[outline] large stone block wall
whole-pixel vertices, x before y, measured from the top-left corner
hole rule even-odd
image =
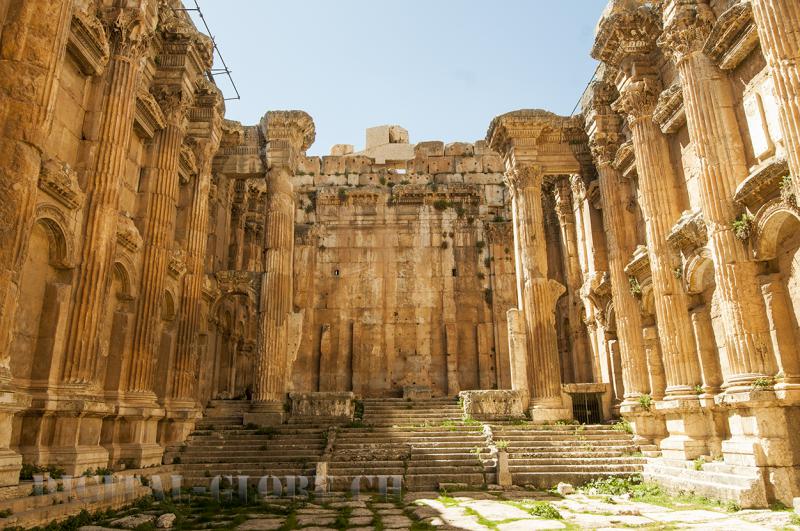
[[[298,199],[295,268],[296,285],[295,304],[306,316],[298,355],[293,370],[292,387],[300,391],[353,391],[363,396],[400,396],[404,386],[429,387],[435,396],[451,395],[461,389],[500,388],[509,386],[508,349],[505,315],[514,298],[514,266],[507,193],[502,180],[502,161],[481,144],[418,143],[413,160],[378,165],[371,159],[356,155],[305,158],[293,180]]]

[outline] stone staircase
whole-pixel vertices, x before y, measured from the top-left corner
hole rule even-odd
[[[454,399],[405,400],[401,399],[368,399],[363,401],[363,426],[340,428],[337,433],[333,452],[329,459],[328,473],[332,478],[334,489],[348,489],[356,476],[394,475],[403,477],[403,488],[415,490],[434,489],[450,483],[466,484],[475,487],[493,483],[495,475],[495,460],[489,450],[482,425],[462,422],[460,408]]]
[[[646,458],[642,456],[631,435],[623,431],[618,431],[607,425],[552,425],[546,426],[523,423],[491,423],[494,444],[501,447],[506,443],[509,456],[509,468],[515,485],[532,485],[538,488],[549,488],[563,482],[580,485],[594,479],[611,476],[626,476],[642,473]]]
[[[421,490],[461,486],[480,487],[496,483],[497,448],[506,448],[509,454],[509,469],[515,484],[549,488],[562,481],[578,485],[600,477],[640,474],[646,461],[630,435],[606,425],[579,426],[571,425],[542,426],[523,422],[503,422],[485,423],[463,419],[461,408],[455,399],[387,399],[364,399],[357,421],[330,429],[331,423],[324,419],[302,421],[264,429],[243,425],[243,413],[248,406],[246,402],[213,404],[186,443],[169,451],[167,455],[176,457],[186,486],[208,485],[212,477],[219,475],[248,475],[255,481],[262,476],[305,476],[313,486],[317,463],[325,461],[333,490],[349,490],[355,478],[360,477],[362,490],[378,489],[377,480],[368,481],[362,477],[387,476],[391,488],[393,476],[401,476],[404,489]]]
[[[261,428],[243,425],[241,416],[221,416],[217,417],[207,417],[198,422],[196,429],[182,447],[171,449],[170,454],[177,458],[183,475],[185,486],[207,486],[215,475],[246,475],[251,477],[253,483],[263,476],[269,475],[284,478],[288,476],[306,476],[312,486],[317,464],[326,446],[325,428],[285,425],[272,428]]]

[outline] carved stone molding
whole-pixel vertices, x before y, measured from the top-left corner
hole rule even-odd
[[[134,61],[144,56],[151,46],[155,27],[147,18],[142,8],[107,7],[103,13],[103,17],[109,39],[112,43],[112,54],[127,59]]]
[[[295,226],[295,244],[299,246],[304,246],[317,247],[321,236],[322,228],[320,225],[310,224],[299,224]]]
[[[104,70],[110,58],[110,48],[106,32],[102,23],[97,17],[90,13],[76,9],[71,22],[71,29],[67,45],[67,50],[77,63],[84,74],[90,76],[100,75]]]
[[[118,244],[131,253],[136,253],[143,246],[143,240],[135,224],[131,218],[123,214],[119,214],[117,226],[117,240]]]
[[[74,210],[79,208],[83,205],[85,196],[78,183],[77,174],[69,165],[55,159],[50,159],[43,162],[39,179],[39,188],[58,201],[69,209]]]
[[[667,239],[674,249],[680,252],[686,257],[696,250],[705,246],[708,240],[706,224],[700,211],[685,211],[670,232]]]
[[[184,143],[181,148],[178,171],[181,184],[188,184],[192,179],[192,177],[197,175],[198,169],[195,155],[193,150]]]
[[[719,16],[704,46],[704,51],[722,70],[734,70],[759,44],[759,38],[753,18],[751,1],[741,0],[735,3]]]
[[[173,278],[178,279],[186,273],[188,269],[187,262],[187,255],[185,250],[181,249],[176,249],[171,252],[168,263],[168,272]]]
[[[620,96],[612,105],[612,109],[626,117],[629,123],[632,124],[644,119],[651,119],[657,105],[661,93],[660,86],[660,82],[654,77],[647,76],[629,80],[620,91]]]
[[[186,91],[182,85],[164,84],[152,88],[151,91],[163,114],[165,122],[185,129],[188,125],[188,112],[193,102],[194,94]]]
[[[591,53],[592,57],[604,63],[619,67],[624,59],[631,57],[645,57],[651,54],[656,48],[656,39],[660,31],[660,18],[651,6],[623,0],[612,0],[606,9],[598,25],[594,44]]]
[[[145,88],[141,88],[137,93],[136,107],[134,121],[134,129],[141,139],[151,140],[157,131],[165,127],[165,117],[160,107],[153,96]]]
[[[634,251],[630,261],[625,267],[625,273],[632,277],[636,278],[640,284],[644,284],[646,280],[650,278],[651,272],[649,257],[646,246],[640,244]]]
[[[619,171],[624,177],[629,178],[636,175],[636,165],[635,152],[633,146],[633,142],[630,140],[621,145],[614,158],[613,167]]]
[[[680,80],[678,80],[660,94],[653,115],[653,120],[661,129],[663,133],[668,134],[677,132],[682,126],[686,124],[686,115],[684,105],[683,92]]]

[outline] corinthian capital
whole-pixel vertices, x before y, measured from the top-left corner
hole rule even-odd
[[[591,136],[589,146],[593,157],[598,166],[610,166],[614,163],[615,158],[623,139],[622,135],[615,131],[602,131],[598,130]]]
[[[149,24],[145,13],[139,8],[128,8],[110,7],[104,11],[104,20],[110,40],[113,44],[113,55],[134,61],[142,57],[149,48],[154,34],[154,28]]]
[[[524,164],[517,167],[512,171],[508,173],[506,177],[508,186],[515,192],[521,191],[532,187],[541,188],[544,180],[544,175],[543,168],[539,165]]]
[[[173,85],[162,85],[154,88],[152,92],[161,109],[168,124],[176,125],[182,127],[186,126],[188,112],[193,100],[192,94],[188,93],[179,86]]]
[[[713,29],[715,16],[711,8],[701,0],[684,0],[675,4],[677,4],[658,41],[658,45],[666,55],[678,63],[691,54],[702,51],[707,40]]]
[[[633,124],[643,119],[651,119],[658,101],[660,93],[660,84],[655,78],[649,77],[643,77],[636,79],[632,79],[627,82],[620,91],[620,96],[612,105],[613,110],[627,117],[629,123]]]
[[[658,15],[651,7],[636,0],[612,0],[606,9],[598,25],[594,44],[591,53],[592,57],[604,63],[618,67],[626,59],[632,57],[647,57],[656,49],[656,40],[660,31],[660,21]]]

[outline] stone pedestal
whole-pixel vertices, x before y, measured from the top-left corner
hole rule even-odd
[[[414,400],[421,400],[430,399],[432,396],[432,392],[430,386],[405,386],[403,389],[403,397],[407,399]],[[451,382],[450,378],[448,378],[448,382]],[[450,389],[449,383],[447,388]]]
[[[709,428],[710,420],[708,411],[702,408],[698,400],[681,399],[679,400],[667,400],[657,402],[655,406],[657,413],[663,416],[669,436],[660,443],[662,454],[666,459],[683,460],[692,460],[711,453],[708,444]]]
[[[314,418],[345,421],[352,420],[355,412],[355,395],[351,392],[315,392],[311,393],[289,393],[291,404],[291,417],[296,418]]]
[[[197,422],[202,416],[202,412],[194,401],[184,401],[168,399],[164,404],[165,415],[159,425],[159,435],[158,439],[160,444],[165,447],[171,444],[183,442],[194,429]]]
[[[163,447],[158,444],[158,431],[159,421],[165,416],[165,411],[155,402],[155,395],[144,393],[140,395],[123,395],[115,407],[114,415],[104,419],[103,423],[101,439],[103,446],[107,450],[111,467],[141,468],[162,464]]]
[[[502,487],[509,487],[513,485],[513,478],[509,466],[509,456],[507,451],[499,450],[497,454],[497,484]]]
[[[648,444],[659,445],[661,441],[667,437],[667,432],[664,417],[653,405],[648,409],[637,403],[627,403],[620,406],[620,413],[622,417],[630,423],[634,437],[634,441],[639,445]]]
[[[514,390],[476,390],[474,391],[461,391],[459,395],[465,417],[488,421],[495,420],[521,419],[525,417],[526,406],[524,393]]]

